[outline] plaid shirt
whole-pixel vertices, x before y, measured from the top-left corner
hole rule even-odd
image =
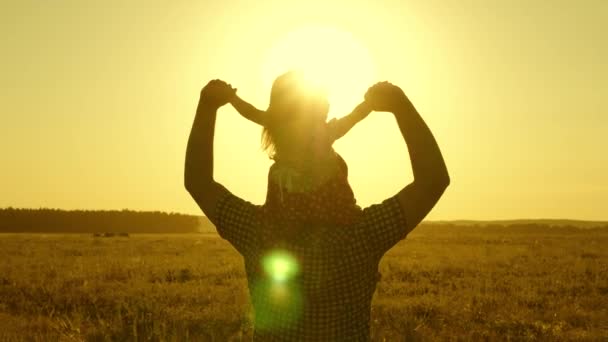
[[[385,252],[406,236],[409,231],[397,197],[393,197],[364,209],[354,224],[343,228],[331,227],[306,227],[299,236],[293,237],[288,241],[272,241],[263,237],[272,236],[265,219],[262,206],[254,205],[235,196],[227,190],[216,207],[216,227],[221,237],[229,241],[244,258],[250,296],[255,314],[254,341],[368,341],[371,303],[379,276],[378,265]],[[291,255],[296,262],[298,270],[292,278],[281,281],[274,281],[262,265],[266,256],[274,250],[281,250]]]

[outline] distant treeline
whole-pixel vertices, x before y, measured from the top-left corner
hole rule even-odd
[[[448,230],[463,232],[469,231],[474,232],[521,233],[536,233],[558,234],[603,232],[608,233],[608,223],[601,223],[590,225],[591,222],[583,221],[568,221],[558,222],[560,221],[550,222],[541,220],[537,222],[529,221],[524,222],[514,221],[510,222],[506,221],[498,223],[492,221],[488,221],[452,222],[447,221],[437,222],[423,222],[417,229],[425,228],[430,229]]]
[[[203,231],[213,231],[214,229],[207,219],[203,217],[173,213],[157,212],[144,212],[128,210],[115,211],[79,210],[70,211],[55,209],[22,209],[6,208],[0,210],[0,232],[53,233],[57,232],[68,233],[97,233],[101,232],[118,233],[188,233]]]
[[[28,209],[18,209],[10,208],[0,209],[0,233],[160,233],[181,233],[216,232],[215,228],[206,217],[156,211],[146,212],[127,210],[113,211],[93,210]],[[490,231],[516,233],[569,233],[601,231],[608,233],[608,222],[575,221],[571,220],[515,220],[513,221],[424,221],[417,230],[431,229],[465,231]]]

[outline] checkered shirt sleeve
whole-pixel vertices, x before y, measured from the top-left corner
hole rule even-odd
[[[367,254],[379,260],[386,252],[402,239],[404,239],[411,230],[408,225],[397,194],[379,204],[372,205],[364,209],[361,222],[354,226],[353,233],[356,237],[355,241],[359,244],[359,250],[363,250]]]
[[[256,245],[258,237],[256,232],[259,225],[260,212],[261,208],[234,195],[225,188],[222,198],[218,202],[216,209],[216,228],[220,236],[232,244],[236,249],[240,253],[244,256],[250,255]]]

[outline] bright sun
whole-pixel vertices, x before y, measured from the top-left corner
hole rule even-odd
[[[306,26],[287,34],[277,41],[269,51],[262,69],[262,78],[265,86],[269,89],[272,82],[277,76],[289,70],[297,69],[303,71],[308,78],[323,85],[329,92],[330,110],[331,116],[339,117],[349,113],[362,99],[365,91],[374,80],[374,65],[369,52],[352,34],[335,28],[323,26]]]

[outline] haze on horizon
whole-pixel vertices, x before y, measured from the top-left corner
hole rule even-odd
[[[241,96],[261,108],[267,108],[270,82],[275,75],[267,67],[275,46],[293,31],[310,25],[335,29],[352,38],[367,53],[361,65],[352,62],[352,79],[338,81],[348,93],[332,106],[331,116],[342,116],[359,102],[366,88],[376,81],[388,80],[402,87],[433,131],[448,165],[452,183],[428,220],[473,219],[563,218],[593,220],[608,220],[608,155],[606,151],[608,75],[608,2],[600,0],[468,1],[381,0],[377,1],[198,1],[106,1],[102,2],[9,0],[0,5],[0,38],[3,43],[0,67],[0,157],[0,207],[158,210],[202,214],[183,187],[183,166],[186,144],[200,90],[209,79],[222,78],[237,87]],[[405,146],[390,115],[375,112],[334,146],[349,164],[349,179],[359,203],[364,206],[383,200],[403,187],[401,173],[411,174]],[[271,163],[259,148],[260,128],[242,118],[231,107],[221,108],[216,131],[216,178],[235,193],[257,204],[265,199],[267,171]]]

